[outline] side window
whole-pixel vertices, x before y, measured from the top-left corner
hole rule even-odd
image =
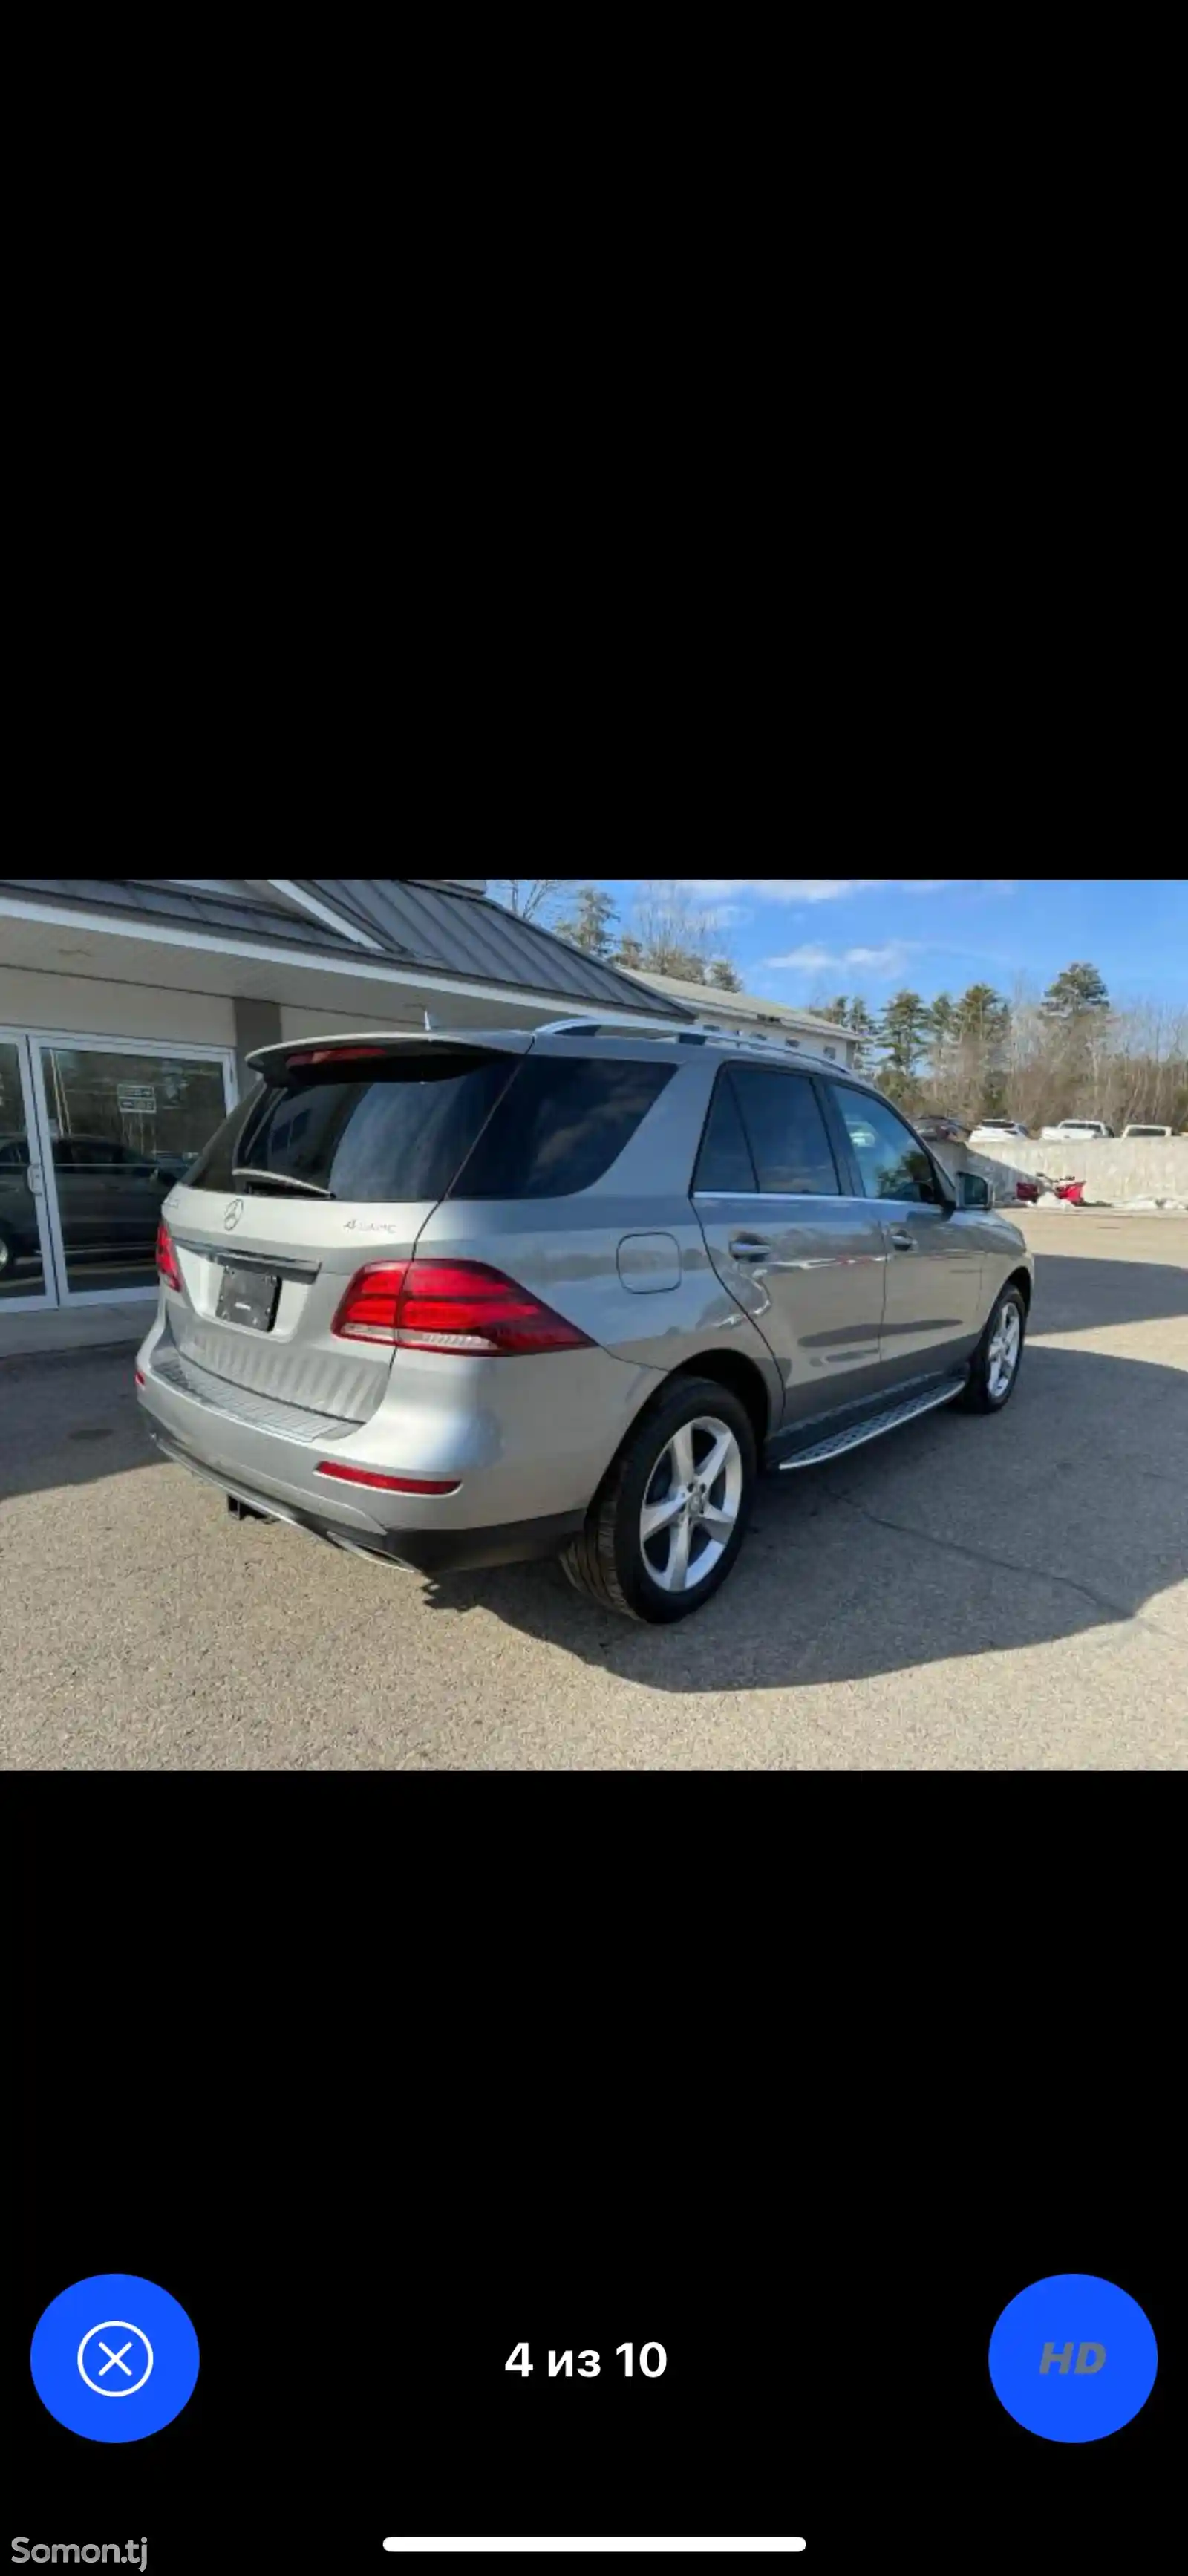
[[[859,1169],[864,1193],[869,1198],[940,1205],[944,1203],[931,1162],[924,1149],[888,1103],[845,1087],[833,1086],[833,1098],[845,1124]]]
[[[724,1068],[718,1074],[693,1184],[695,1191],[729,1194],[754,1194],[759,1186],[730,1071]]]
[[[838,1196],[840,1183],[821,1108],[808,1075],[750,1064],[734,1066],[732,1075],[762,1193]]]
[[[523,1200],[571,1195],[593,1187],[611,1170],[674,1075],[675,1064],[640,1064],[612,1059],[531,1056],[524,1058],[447,1194],[452,1198]]]

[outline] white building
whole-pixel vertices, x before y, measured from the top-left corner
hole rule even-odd
[[[788,1044],[825,1057],[849,1067],[857,1064],[861,1043],[854,1032],[805,1011],[745,993],[735,993],[654,973],[641,974],[631,970],[630,979],[671,1007],[690,1009],[700,1022],[724,1029],[739,1029],[783,1038]]]
[[[64,878],[0,878],[0,1348],[30,1345],[26,1320],[73,1309],[75,1337],[99,1338],[105,1309],[122,1326],[125,1302],[155,1294],[154,1240],[161,1198],[249,1083],[247,1052],[270,1042],[364,1029],[438,1025],[498,1027],[601,1012],[654,1016],[661,1003],[630,979],[485,897],[485,880]],[[21,1315],[19,1346],[7,1322]]]

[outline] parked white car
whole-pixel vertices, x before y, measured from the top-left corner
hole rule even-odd
[[[1028,1127],[1020,1122],[1005,1118],[985,1118],[978,1123],[971,1132],[971,1143],[981,1139],[993,1140],[1008,1137],[1027,1139],[1029,1135]]]
[[[1122,1132],[1122,1142],[1131,1139],[1169,1139],[1174,1132],[1169,1125],[1133,1123],[1127,1125]]]
[[[1041,1131],[1041,1141],[1059,1142],[1113,1138],[1114,1130],[1106,1122],[1084,1119],[1069,1119],[1052,1126],[1044,1126]]]

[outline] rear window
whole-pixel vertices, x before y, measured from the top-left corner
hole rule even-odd
[[[411,1203],[443,1199],[520,1061],[514,1055],[435,1048],[416,1053],[404,1050],[370,1064],[361,1078],[357,1062],[288,1069],[281,1080],[267,1082],[228,1117],[185,1178],[189,1187],[227,1193],[294,1195],[285,1182],[300,1182],[341,1201]]]
[[[547,1199],[583,1191],[598,1183],[621,1154],[672,1077],[675,1066],[532,1055],[521,1060],[516,1076],[458,1176],[450,1193],[455,1199]]]

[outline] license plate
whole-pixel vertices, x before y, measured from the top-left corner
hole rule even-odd
[[[264,1333],[271,1330],[275,1316],[281,1283],[278,1275],[227,1264],[225,1268],[217,1300],[217,1317]]]

